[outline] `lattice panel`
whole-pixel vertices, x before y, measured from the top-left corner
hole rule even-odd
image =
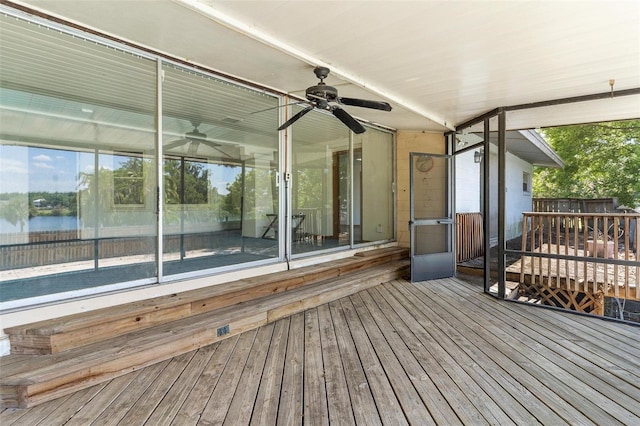
[[[520,295],[528,297],[529,301],[535,301],[540,304],[559,307],[570,310],[600,315],[604,315],[604,296],[602,292],[592,293],[577,292],[558,288],[552,288],[542,285],[521,284],[519,290]]]

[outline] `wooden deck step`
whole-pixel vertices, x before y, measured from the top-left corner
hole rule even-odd
[[[121,305],[4,329],[9,336],[12,354],[54,354],[102,341],[121,335],[211,311],[260,297],[293,289],[326,279],[337,277],[377,265],[406,258],[409,254],[407,249],[393,247],[361,252],[351,257],[311,266],[244,279],[214,286]]]
[[[144,329],[138,330],[103,341],[68,350],[59,354],[22,356],[19,362],[3,363],[0,373],[0,396],[2,406],[25,408],[66,395],[198,348],[314,306],[330,302],[370,287],[401,277],[409,270],[409,260],[398,260],[319,281],[289,291],[272,294]]]

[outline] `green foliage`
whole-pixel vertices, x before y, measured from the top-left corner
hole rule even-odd
[[[106,223],[101,223],[99,218],[96,213],[106,211],[111,208],[113,200],[113,186],[109,183],[113,182],[113,172],[105,168],[100,168],[97,173],[80,172],[79,177],[79,187],[81,188],[78,192],[80,200],[80,209],[82,213],[82,217],[85,225],[91,227],[99,226]]]
[[[137,223],[149,219],[143,214],[132,215],[131,212],[148,212],[154,207],[156,195],[149,176],[154,165],[147,159],[131,155],[114,170],[101,166],[97,172],[79,172],[77,192],[54,192],[6,193],[0,194],[0,216],[12,224],[23,227],[31,216],[81,216],[84,226],[107,226]],[[188,218],[189,222],[208,220],[238,220],[242,215],[244,219],[261,218],[265,213],[278,212],[278,198],[274,171],[269,169],[258,169],[247,167],[245,175],[238,173],[234,181],[227,185],[228,194],[222,195],[210,181],[212,171],[207,163],[181,158],[166,158],[163,165],[165,209],[165,220],[169,223],[178,223],[181,214],[194,216]],[[40,199],[46,200],[44,207],[34,207],[34,201]],[[310,190],[308,195],[317,202],[320,198]],[[240,167],[226,165],[221,167]]]
[[[31,216],[75,216],[77,213],[77,194],[74,192],[46,192],[40,191],[38,192],[32,192],[28,193],[29,204],[30,208]],[[47,206],[51,206],[51,208],[41,209],[33,208],[33,202],[38,199],[45,199]]]
[[[229,193],[221,197],[222,207],[221,205],[222,214],[229,217],[238,218],[242,215],[243,219],[251,219],[260,218],[265,213],[273,213],[278,211],[277,202],[277,192],[275,189],[275,175],[273,170],[267,169],[246,167],[245,172],[244,179],[241,173],[236,177],[234,181],[226,186]],[[272,205],[270,209],[265,202],[265,198],[269,198]]]
[[[116,169],[113,172],[113,197],[115,205],[143,205],[145,201],[145,187],[144,183],[145,175],[145,169],[147,166],[144,159],[140,157],[130,157]]]
[[[296,198],[296,204],[297,208],[322,208],[323,196],[322,190],[323,186],[319,183],[323,182],[324,176],[323,168],[311,168],[301,168],[296,171],[296,190],[294,191]]]
[[[209,187],[209,172],[206,167],[206,163],[192,161],[185,159],[167,159],[164,164],[165,188],[165,195],[167,204],[206,204],[207,202]]]
[[[0,198],[0,217],[6,220],[14,226],[19,224],[22,229],[29,218],[37,216],[77,216],[77,194],[73,192],[51,192],[37,191],[39,192],[21,193],[4,193]],[[46,200],[46,206],[36,208],[34,205],[34,200],[42,199]]]
[[[620,205],[636,206],[640,205],[640,119],[618,122],[611,122],[550,128],[543,130],[544,136],[566,165],[563,169],[535,168],[533,180],[534,197],[565,198],[602,198],[617,197]]]
[[[237,218],[241,216],[241,212],[243,199],[243,196],[250,196],[253,194],[247,193],[255,187],[254,183],[255,181],[255,174],[253,170],[248,170],[243,178],[242,174],[238,174],[233,182],[227,185],[226,188],[228,192],[222,199],[222,208],[223,215],[233,218]]]
[[[0,205],[0,216],[6,220],[14,226],[18,224],[20,225],[20,232],[23,232],[26,223],[29,215],[29,207],[27,199],[23,194],[14,194],[14,196],[8,199],[9,200]]]

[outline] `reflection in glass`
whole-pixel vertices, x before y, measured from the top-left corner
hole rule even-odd
[[[355,139],[356,148],[351,150],[349,130],[334,116],[315,111],[291,127],[292,149],[291,218],[282,218],[280,169],[279,98],[197,71],[164,62],[158,76],[158,60],[92,41],[1,14],[0,19],[0,123],[0,302],[73,291],[73,296],[97,293],[92,288],[113,284],[120,288],[157,282],[159,278],[193,276],[221,267],[278,260],[284,251],[279,225],[288,224],[294,253],[350,246],[352,242],[384,241],[393,237],[392,179],[393,143],[391,134],[371,129]],[[159,84],[162,89],[161,103],[157,98]],[[160,104],[162,117],[157,119]]]
[[[349,156],[349,129],[332,116],[314,111],[306,115],[304,120],[300,120],[291,127],[293,136],[292,157],[292,214],[298,218],[292,218],[292,239],[294,243],[291,250],[294,254],[326,249],[350,244],[350,200],[349,189],[350,179]]]
[[[139,281],[151,282],[155,274],[155,222],[154,203],[155,173],[152,165],[155,137],[155,62],[144,58],[2,15],[0,24],[1,56],[0,118],[2,135],[0,149],[0,302],[69,291],[81,291],[101,285]],[[25,49],[26,45],[38,47]]]
[[[276,180],[278,168],[278,155],[277,108],[277,99],[214,78],[165,64],[163,90],[163,183],[164,189],[163,258],[165,275],[173,275],[242,263],[277,258],[279,245],[277,228],[266,232],[278,210],[279,187]]]
[[[359,243],[393,239],[394,234],[393,215],[394,192],[393,187],[393,135],[373,128],[368,128],[366,133],[354,136],[353,178],[354,184],[353,198],[354,220],[354,242]]]
[[[457,151],[469,149],[475,146],[480,146],[484,141],[484,135],[481,126],[476,126],[474,127],[465,129],[455,134],[453,143],[453,147],[454,151]]]

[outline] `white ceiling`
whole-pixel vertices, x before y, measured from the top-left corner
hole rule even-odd
[[[315,65],[326,65],[333,71],[326,82],[337,87],[341,96],[389,101],[394,109],[390,113],[352,107],[344,108],[359,118],[396,129],[443,131],[498,107],[610,92],[609,80],[615,80],[614,91],[640,88],[640,1],[353,1],[307,1],[119,0],[28,0],[16,2],[132,43],[285,93],[300,95],[317,81],[312,71]],[[619,119],[640,118],[640,93],[632,96],[517,111],[509,114],[507,124],[509,130]]]

